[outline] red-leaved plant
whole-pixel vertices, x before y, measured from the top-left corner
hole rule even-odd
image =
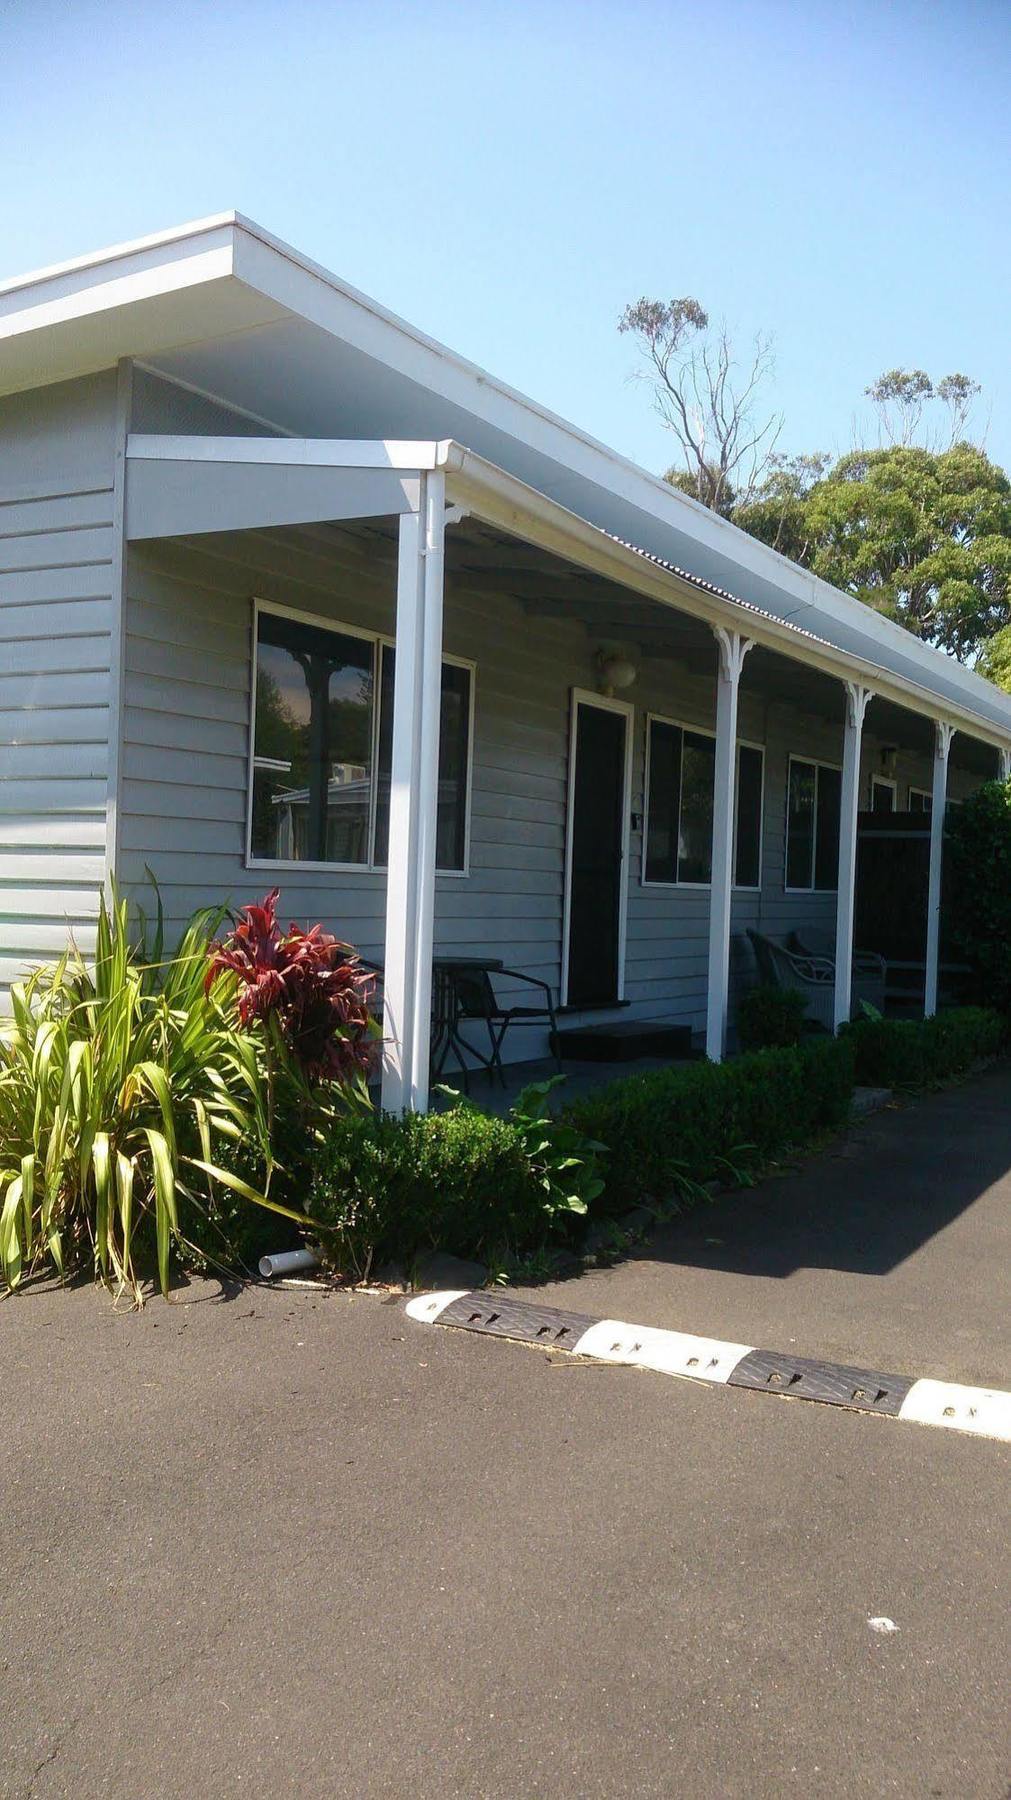
[[[277,921],[278,889],[273,889],[260,904],[250,904],[240,910],[232,931],[223,941],[210,945],[205,991],[227,970],[238,978],[237,1008],[242,1025],[275,1019],[285,1041],[307,1080],[314,1084],[333,1082],[360,1087],[371,1070],[378,1034],[368,1008],[375,986],[374,976],[362,966],[353,949],[316,925],[306,932],[293,923],[283,932]]]

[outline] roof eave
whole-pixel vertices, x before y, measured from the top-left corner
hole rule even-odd
[[[239,213],[225,212],[0,284],[0,339],[12,344],[40,333],[59,334],[62,355],[43,358],[51,381],[107,367],[120,356],[146,354],[128,333],[116,340],[117,314],[130,320],[140,341],[154,319],[163,336],[159,349],[284,317],[301,317],[338,336],[338,323],[354,331],[354,340],[414,380],[439,379],[443,393],[473,407],[574,476],[608,489],[617,499],[733,563],[743,580],[766,581],[794,607],[795,619],[830,620],[922,667],[926,693],[936,652],[912,639],[901,627],[814,576],[593,438],[429,337]],[[41,384],[35,363],[36,374],[18,380],[13,356],[6,392]],[[957,679],[971,689],[977,680],[962,669]],[[778,615],[761,608],[761,615],[774,621]]]
[[[448,471],[447,494],[489,524],[523,535],[534,534],[537,541],[636,590],[693,614],[706,622],[727,625],[765,647],[806,663],[840,680],[856,680],[880,696],[940,722],[950,723],[998,749],[1011,748],[1011,718],[1006,730],[969,707],[828,642],[800,626],[776,618],[748,602],[603,531],[458,443],[446,440],[438,445],[438,463]]]

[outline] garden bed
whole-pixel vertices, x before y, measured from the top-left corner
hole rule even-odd
[[[987,1008],[965,1008],[916,1024],[865,1018],[835,1037],[802,1037],[798,1010],[761,996],[752,1004],[748,1030],[768,1043],[728,1062],[675,1064],[624,1077],[569,1099],[559,1077],[525,1087],[505,1117],[494,1117],[461,1098],[439,1114],[392,1116],[372,1109],[367,1088],[378,1048],[369,976],[349,946],[321,931],[277,923],[276,892],[240,913],[222,938],[223,911],[196,915],[174,954],[163,955],[160,917],[153,934],[129,926],[125,902],[102,909],[93,964],[76,953],[13,990],[14,1017],[0,1028],[0,1268],[10,1288],[32,1275],[91,1271],[138,1302],[152,1278],[166,1291],[177,1274],[193,1267],[250,1274],[263,1251],[317,1244],[325,1275],[347,1281],[367,1279],[380,1264],[396,1262],[409,1271],[433,1251],[479,1260],[496,1277],[621,1253],[631,1234],[709,1198],[715,1187],[740,1187],[840,1132],[850,1118],[855,1082],[912,1090],[957,1077],[1004,1045],[1005,1021]]]

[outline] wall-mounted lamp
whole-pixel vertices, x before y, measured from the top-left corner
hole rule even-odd
[[[597,653],[598,689],[606,697],[612,697],[615,692],[629,688],[636,681],[637,671],[635,665],[624,655],[599,649]]]
[[[881,774],[889,778],[893,778],[896,772],[897,760],[897,746],[883,745],[880,752]]]

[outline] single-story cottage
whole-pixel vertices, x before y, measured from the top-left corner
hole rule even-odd
[[[929,851],[920,963],[925,1009],[936,1007],[944,805],[1011,767],[1011,701],[984,681],[452,353],[232,212],[29,275],[0,286],[0,998],[31,964],[59,953],[69,932],[87,949],[103,883],[139,890],[152,871],[172,922],[211,901],[243,902],[279,885],[286,917],[321,921],[384,966],[384,1101],[393,1108],[428,1104],[434,958],[501,964],[499,999],[521,1005],[543,980],[567,1022],[688,1025],[719,1059],[733,1023],[733,946],[750,930],[780,941],[791,932],[835,944],[831,1019],[850,1016],[860,819],[917,812]],[[547,1050],[545,1020],[511,1028],[503,1054],[526,1059]]]

